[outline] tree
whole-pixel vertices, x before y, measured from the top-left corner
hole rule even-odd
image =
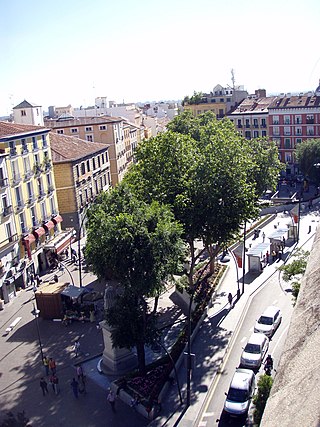
[[[265,407],[272,387],[273,381],[272,377],[264,374],[260,376],[258,383],[258,391],[256,395],[255,395],[253,399],[253,403],[255,404],[254,417],[254,422],[259,425],[262,418]]]
[[[308,178],[318,186],[320,183],[320,168],[319,170],[320,162],[320,139],[310,139],[298,145],[295,151],[295,155],[297,160],[299,164],[299,167],[304,176]]]
[[[201,103],[203,99],[203,94],[202,92],[198,92],[194,91],[193,95],[191,97],[187,96],[184,99],[182,103],[182,105],[185,105],[190,104],[188,105],[196,104],[196,105]]]
[[[279,269],[283,274],[283,280],[286,282],[291,282],[292,288],[292,294],[296,302],[298,296],[300,288],[300,283],[301,279],[305,272],[307,266],[308,258],[311,252],[303,250],[299,248],[292,256],[292,260],[290,263],[282,265]]]
[[[159,333],[156,328],[157,315],[156,310],[156,303],[151,311],[146,298],[156,297],[155,302],[164,288],[164,281],[178,270],[185,253],[184,246],[180,236],[183,228],[177,223],[168,207],[162,206],[157,202],[147,204],[138,200],[123,183],[109,193],[103,193],[89,211],[88,216],[88,233],[85,253],[87,259],[93,270],[100,278],[111,279],[118,282],[120,290],[115,299],[115,304],[106,311],[106,319],[112,328],[111,335],[113,346],[130,349],[136,345],[140,372],[143,376],[145,369],[145,362],[144,345],[154,343],[159,338]]]

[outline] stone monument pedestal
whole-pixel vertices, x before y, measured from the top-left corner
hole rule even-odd
[[[104,321],[100,323],[103,334],[104,346],[104,350],[102,358],[99,364],[99,368],[104,374],[121,375],[135,368],[137,368],[138,364],[136,355],[131,351],[127,349],[123,348],[112,347],[111,332],[110,328],[107,323]]]

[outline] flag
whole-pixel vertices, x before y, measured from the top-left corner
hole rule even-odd
[[[238,267],[241,268],[242,268],[243,258],[243,243],[240,244],[240,245],[236,247],[233,251],[233,253],[236,259]]]
[[[299,204],[296,204],[292,210],[291,209],[290,213],[293,218],[295,224],[297,224],[299,221]]]

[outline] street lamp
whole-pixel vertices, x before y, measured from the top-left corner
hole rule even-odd
[[[39,326],[38,319],[40,311],[36,308],[34,303],[33,302],[33,307],[32,314],[34,315],[36,323],[37,332],[39,344],[41,356],[41,357],[42,362],[44,358],[42,347],[42,342],[41,342]]]

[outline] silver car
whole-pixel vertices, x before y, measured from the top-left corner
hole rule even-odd
[[[265,334],[270,339],[280,324],[282,319],[282,315],[280,309],[277,307],[273,306],[269,306],[263,313],[255,323],[254,332],[261,333]]]
[[[253,369],[259,369],[262,363],[264,357],[268,350],[269,346],[269,340],[265,334],[259,333],[253,333],[249,339],[242,353],[240,361],[240,366],[243,367]]]

